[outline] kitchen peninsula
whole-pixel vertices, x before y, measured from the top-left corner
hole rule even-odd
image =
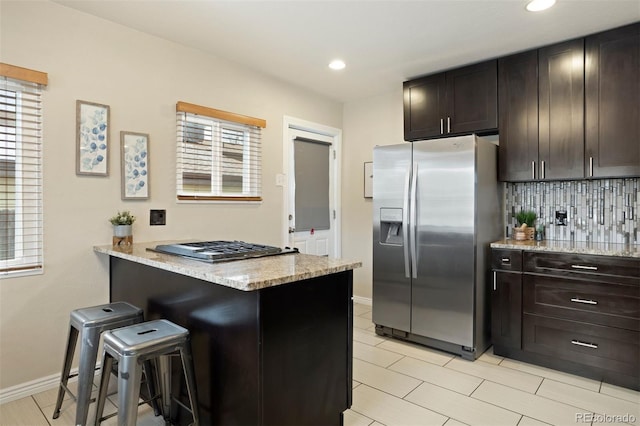
[[[201,424],[250,425],[277,424],[281,425],[342,424],[342,412],[351,406],[352,354],[352,283],[353,269],[362,266],[359,262],[293,253],[252,259],[210,263],[149,251],[162,241],[121,246],[96,246],[93,251],[109,256],[111,301],[126,301],[143,308],[147,320],[164,318],[190,329],[200,412]],[[186,412],[183,418],[173,419],[178,423],[188,422],[190,417]]]

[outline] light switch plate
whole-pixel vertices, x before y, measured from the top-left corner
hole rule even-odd
[[[285,175],[283,174],[277,174],[276,177],[276,185],[282,187],[285,185]]]

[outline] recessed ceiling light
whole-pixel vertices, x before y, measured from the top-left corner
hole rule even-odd
[[[345,65],[344,61],[337,59],[339,60],[333,60],[329,65],[330,68],[334,70],[341,70],[345,68],[346,67],[346,63]]]
[[[526,8],[528,11],[535,12],[545,10],[553,6],[556,2],[556,0],[532,0],[527,4]]]

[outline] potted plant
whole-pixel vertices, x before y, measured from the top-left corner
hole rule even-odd
[[[132,225],[136,219],[129,211],[118,211],[116,215],[112,216],[109,220],[114,228],[114,237],[118,237],[120,238],[127,237],[132,235]]]
[[[522,240],[533,239],[534,233],[534,228],[537,215],[534,211],[530,210],[526,211],[522,210],[516,214],[516,219],[518,223],[519,227],[514,228],[514,235],[516,240]]]

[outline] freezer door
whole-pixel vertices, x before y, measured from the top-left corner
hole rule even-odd
[[[407,222],[408,218],[408,199],[411,159],[411,143],[397,145],[375,147],[373,157],[373,301],[372,318],[374,323],[409,332],[410,328],[410,317],[411,287]]]
[[[410,213],[416,218],[417,226],[412,231],[416,234],[415,272],[412,288],[412,333],[427,337],[473,348],[473,338],[475,258],[474,254],[475,190],[475,136],[465,136],[414,143],[413,157],[417,171],[416,202],[415,209]]]

